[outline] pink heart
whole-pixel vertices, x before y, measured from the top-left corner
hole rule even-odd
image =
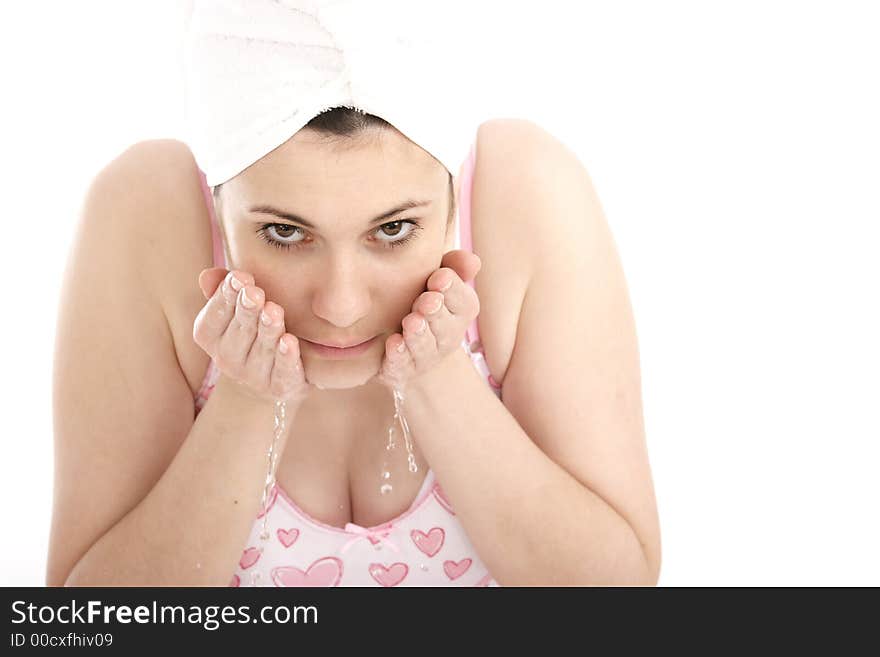
[[[229,584],[230,587],[239,587],[240,585],[240,579],[238,575],[233,575],[232,579]]]
[[[284,546],[286,548],[291,546],[297,539],[299,535],[299,529],[293,528],[286,530],[280,527],[277,531],[277,535],[280,541]]]
[[[466,558],[456,563],[456,562],[450,560],[444,561],[444,570],[448,577],[452,580],[456,579],[465,573],[471,565],[472,561],[470,558]]]
[[[456,515],[448,499],[445,495],[442,489],[439,484],[435,484],[433,489],[433,493],[435,497],[442,506],[452,515]]]
[[[337,557],[324,557],[313,562],[305,572],[298,568],[291,566],[277,567],[271,570],[271,577],[275,585],[279,587],[333,587],[338,585],[343,573],[343,564]]]
[[[278,488],[273,486],[272,490],[270,493],[269,498],[267,504],[267,510],[271,510],[276,500],[278,495]],[[262,507],[258,511],[257,517],[258,519],[263,517],[264,513]],[[262,497],[259,499],[262,500]]]
[[[261,550],[255,547],[251,547],[244,551],[240,560],[239,564],[242,569],[246,569],[254,565],[261,556]]]
[[[484,577],[479,580],[473,587],[487,587],[492,578],[488,572]]]
[[[399,562],[392,564],[391,568],[386,568],[383,564],[371,563],[369,567],[369,571],[372,577],[381,585],[387,587],[391,587],[400,583],[406,576],[408,572],[408,568],[406,564]]]
[[[444,542],[445,534],[444,530],[439,527],[434,527],[426,534],[419,530],[412,530],[411,537],[417,548],[429,557],[433,557],[441,548]]]

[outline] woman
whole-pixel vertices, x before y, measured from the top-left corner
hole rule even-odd
[[[587,175],[571,153],[544,131],[527,121],[495,120],[483,123],[458,177],[383,119],[340,107],[317,116],[289,140],[211,193],[187,146],[173,140],[138,143],[101,172],[89,190],[65,282],[55,365],[56,484],[47,581],[49,585],[225,585],[324,586],[657,584],[660,562],[659,528],[642,423],[637,345],[622,269]],[[275,399],[286,399],[285,424],[279,438],[276,484],[262,506],[268,454],[275,434]],[[386,449],[395,414],[394,388],[403,391],[402,411],[412,436],[411,451],[398,432],[396,449]],[[365,342],[350,351],[321,347]]]

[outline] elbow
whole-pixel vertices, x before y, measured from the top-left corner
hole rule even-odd
[[[660,567],[660,561],[659,552],[654,553],[642,546],[641,550],[634,554],[630,552],[628,557],[623,562],[618,564],[618,573],[617,582],[609,585],[616,586],[639,587],[656,587],[659,581]]]
[[[620,577],[618,582],[609,584],[613,586],[638,587],[657,587],[659,579],[659,563],[654,564],[648,559],[643,557],[638,563],[634,564],[627,568],[624,575]]]
[[[46,587],[51,587],[56,588],[69,586],[70,577],[72,573],[72,570],[67,570],[57,567],[53,567],[51,563],[50,563],[46,570],[44,580]]]
[[[652,551],[643,547],[643,552],[642,550],[645,573],[643,577],[643,582],[640,586],[654,587],[658,586],[662,562],[659,545]]]
[[[79,571],[80,562],[77,562],[72,568],[68,570],[66,576],[62,573],[56,574],[55,578],[50,578],[52,581],[51,586],[55,586],[67,588],[74,587],[89,586],[81,581],[81,574]]]
[[[651,582],[649,585],[654,587],[658,586],[660,577],[661,563],[658,561],[655,566],[651,573]]]
[[[611,582],[609,586],[640,587],[657,587],[659,579],[659,564],[654,565],[648,560],[643,557],[637,565],[633,565],[626,569],[625,574],[619,578],[617,582]]]
[[[47,577],[45,580],[45,586],[48,588],[56,588],[75,587],[80,585],[72,581],[72,576],[65,579],[61,579],[56,577]]]
[[[642,579],[642,582],[637,586],[646,587],[657,587],[659,580],[659,566],[655,568],[649,568],[647,572]]]

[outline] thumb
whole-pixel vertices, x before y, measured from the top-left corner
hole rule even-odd
[[[219,285],[225,278],[229,270],[222,268],[209,268],[201,271],[198,280],[199,286],[206,299],[211,298]]]
[[[481,259],[473,252],[462,249],[458,249],[445,253],[441,260],[441,267],[448,267],[454,270],[462,280],[466,282],[475,278],[482,265]]]

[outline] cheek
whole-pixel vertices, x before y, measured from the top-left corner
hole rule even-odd
[[[271,286],[273,281],[278,279],[278,273],[273,265],[273,259],[266,257],[265,249],[259,247],[264,243],[259,241],[255,244],[250,240],[240,238],[233,235],[226,243],[229,256],[226,268],[248,272],[254,276],[257,285],[266,290],[266,286]]]
[[[389,310],[393,309],[394,321],[399,325],[405,317],[413,311],[413,305],[419,297],[426,289],[427,280],[435,270],[431,269],[430,271],[422,272],[403,281],[398,281],[388,288],[389,292],[383,303]],[[400,332],[402,327],[398,326],[396,331]]]
[[[415,301],[426,288],[428,278],[439,268],[443,254],[434,242],[428,248],[414,249],[411,258],[401,259],[363,273],[370,281],[365,283],[373,290],[371,314],[375,317],[375,322],[389,326],[399,324],[405,316],[409,314]],[[250,272],[254,276],[256,285],[263,289],[266,299],[283,307],[287,330],[295,334],[299,323],[289,318],[311,316],[310,296],[315,290],[304,290],[296,284],[297,277],[312,275],[291,266],[290,261],[268,257],[260,241],[256,244],[244,243],[234,237],[229,243],[230,261],[227,268]]]
[[[373,284],[374,288],[386,303],[401,302],[405,300],[411,301],[424,290],[428,279],[438,266],[434,266],[433,262],[435,257],[433,252],[414,259],[411,263],[401,263],[396,267],[390,267],[379,274]]]

